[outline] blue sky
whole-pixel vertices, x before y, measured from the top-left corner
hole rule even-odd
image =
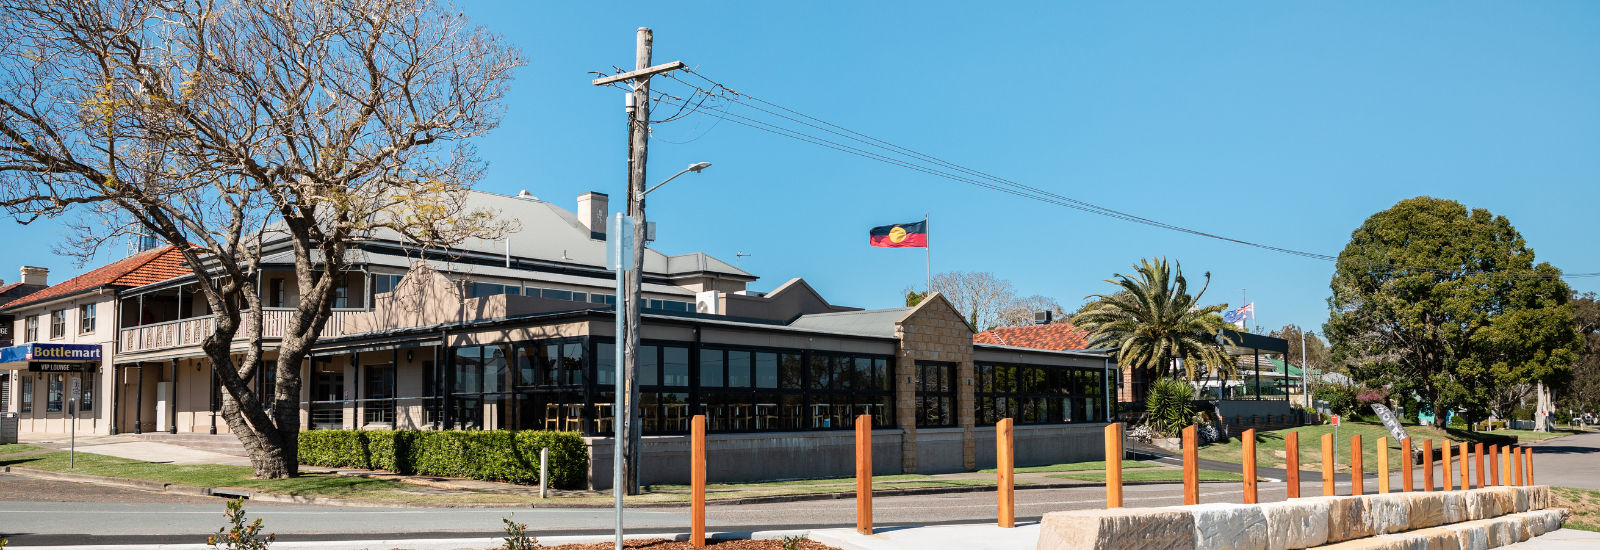
[[[522,47],[530,61],[513,85],[503,126],[477,144],[490,167],[480,189],[511,194],[523,189],[568,208],[586,190],[622,195],[626,154],[621,91],[590,86],[588,72],[632,65],[635,28],[655,29],[657,62],[682,60],[730,88],[890,142],[1069,197],[1186,227],[1297,250],[1336,255],[1364,218],[1405,198],[1424,195],[1453,199],[1509,217],[1541,258],[1569,272],[1600,272],[1591,222],[1600,192],[1600,4],[1579,2],[947,3],[923,2],[587,2],[553,3],[464,1],[463,12]],[[1291,323],[1321,327],[1332,264],[1102,218],[907,170],[726,123],[692,117],[655,128],[660,139],[650,145],[650,181],[657,181],[696,161],[715,163],[706,173],[681,178],[651,196],[650,218],[660,224],[658,248],[667,253],[704,251],[731,262],[743,250],[742,266],[762,277],[752,288],[767,291],[792,277],[803,277],[835,303],[869,308],[900,306],[902,289],[924,280],[923,251],[868,248],[869,227],[932,217],[933,270],[986,270],[1013,281],[1020,293],[1049,295],[1071,309],[1142,257],[1163,256],[1181,262],[1191,280],[1213,273],[1207,302],[1239,305],[1245,287],[1265,328]],[[0,232],[13,264],[3,269],[8,281],[22,262],[50,267],[55,282],[81,270],[49,252],[60,226],[4,224]],[[1600,279],[1574,279],[1575,289],[1600,292]]]

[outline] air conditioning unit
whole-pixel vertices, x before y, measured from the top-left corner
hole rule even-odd
[[[709,291],[696,293],[696,312],[704,314],[719,315],[723,314],[720,309],[722,291]]]
[[[1037,325],[1046,325],[1052,323],[1052,312],[1048,310],[1034,312],[1034,323]]]

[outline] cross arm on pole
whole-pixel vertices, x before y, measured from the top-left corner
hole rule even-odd
[[[649,77],[661,73],[686,68],[686,66],[681,60],[668,63],[649,67],[641,69],[600,78],[592,80],[592,84],[597,86],[610,84],[616,82]]]

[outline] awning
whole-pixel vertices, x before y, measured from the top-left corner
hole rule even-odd
[[[11,370],[27,369],[30,361],[46,361],[54,363],[71,362],[100,362],[103,357],[103,346],[96,344],[74,344],[28,343],[0,349],[0,369]]]

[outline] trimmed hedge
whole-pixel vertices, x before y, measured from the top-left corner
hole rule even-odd
[[[560,488],[581,488],[585,486],[588,459],[586,447],[578,433],[525,430],[461,431],[312,430],[300,432],[298,457],[302,464],[327,467],[341,467],[384,470],[406,475],[433,475],[537,485],[539,449],[549,447],[550,485]]]

